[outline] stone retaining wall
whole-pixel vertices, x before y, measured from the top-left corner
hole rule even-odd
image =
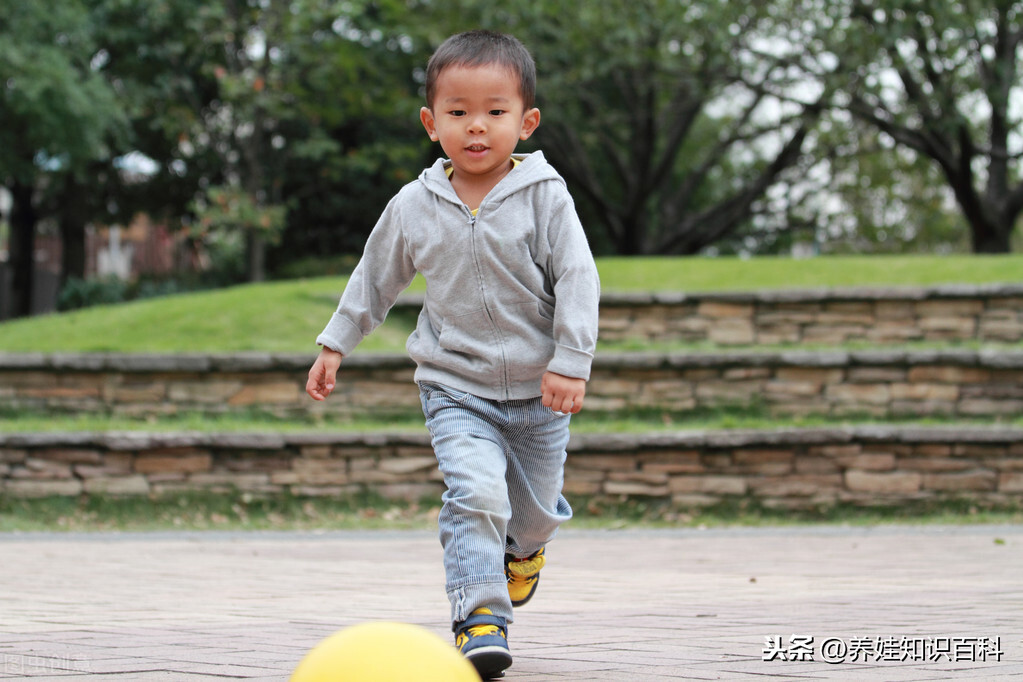
[[[1023,340],[1023,284],[949,285],[930,287],[848,288],[802,290],[767,290],[755,292],[635,294],[606,294],[601,298],[600,333],[604,341],[621,340],[711,342],[717,345],[835,344],[858,341],[886,344],[919,341],[951,341],[1018,342]]]
[[[644,435],[575,435],[570,443],[565,490],[572,495],[670,499],[677,507],[690,508],[733,498],[752,498],[770,505],[805,506],[839,502],[876,503],[963,496],[998,504],[1023,500],[1023,428],[925,429],[874,426],[830,429],[656,433]],[[369,487],[391,498],[438,497],[443,487],[426,433],[328,434],[157,434],[129,433],[0,434],[0,494],[15,496],[101,494],[140,495],[192,490],[241,490],[256,494],[339,495],[354,493]]]
[[[969,417],[1023,414],[1023,350],[931,351],[664,353],[605,354],[597,356],[587,394],[587,409],[607,412],[640,408],[677,412],[733,406],[758,406],[774,414],[866,414],[879,417],[940,415]],[[218,413],[256,409],[283,415],[327,414],[342,418],[417,413],[420,409],[411,360],[402,355],[373,356],[356,353],[345,361],[336,394],[323,404],[312,401],[303,391],[313,355],[118,355],[0,354],[0,409],[21,409],[142,416],[189,412]]]

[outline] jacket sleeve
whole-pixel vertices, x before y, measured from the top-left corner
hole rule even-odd
[[[547,367],[548,371],[566,376],[588,380],[597,341],[600,288],[598,272],[583,229],[570,196],[565,192],[565,199],[553,213],[547,230],[550,248],[550,274],[555,296],[554,328],[555,352]]]
[[[363,338],[381,324],[400,293],[407,288],[416,274],[401,227],[400,194],[388,204],[368,238],[362,258],[349,279],[337,308],[326,327],[316,339],[316,343],[346,355],[350,354]]]

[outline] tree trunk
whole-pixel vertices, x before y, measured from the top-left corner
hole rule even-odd
[[[14,318],[31,316],[32,312],[33,289],[35,270],[35,232],[37,216],[33,200],[33,186],[15,182],[9,187],[12,197],[12,207],[10,217],[10,235],[9,246],[12,275],[11,301],[10,314]]]
[[[70,277],[84,279],[86,262],[85,235],[86,226],[84,217],[86,212],[83,203],[82,187],[70,173],[66,181],[59,217],[59,226],[62,243],[62,260],[60,276],[60,287],[64,285]]]
[[[1010,232],[990,226],[979,226],[971,224],[971,231],[972,249],[975,254],[1002,254],[1011,252],[1011,245]]]
[[[266,246],[264,237],[254,228],[250,228],[246,233],[247,276],[249,282],[261,282],[265,280],[265,270]]]

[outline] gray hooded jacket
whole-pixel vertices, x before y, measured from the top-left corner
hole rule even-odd
[[[544,371],[588,380],[597,336],[599,280],[591,252],[564,181],[539,152],[515,157],[523,161],[504,177],[482,201],[475,218],[457,196],[445,172],[448,162],[442,159],[422,172],[418,179],[402,188],[387,206],[366,243],[364,254],[345,288],[338,307],[316,342],[346,355],[383,320],[396,299],[419,271],[428,287],[416,329],[407,340],[407,350],[417,364],[415,380],[442,384],[489,399],[507,400],[537,397]]]

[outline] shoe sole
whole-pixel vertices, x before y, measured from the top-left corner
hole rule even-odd
[[[498,646],[478,647],[465,656],[474,666],[483,680],[503,677],[503,671],[512,665],[512,658],[508,650]]]

